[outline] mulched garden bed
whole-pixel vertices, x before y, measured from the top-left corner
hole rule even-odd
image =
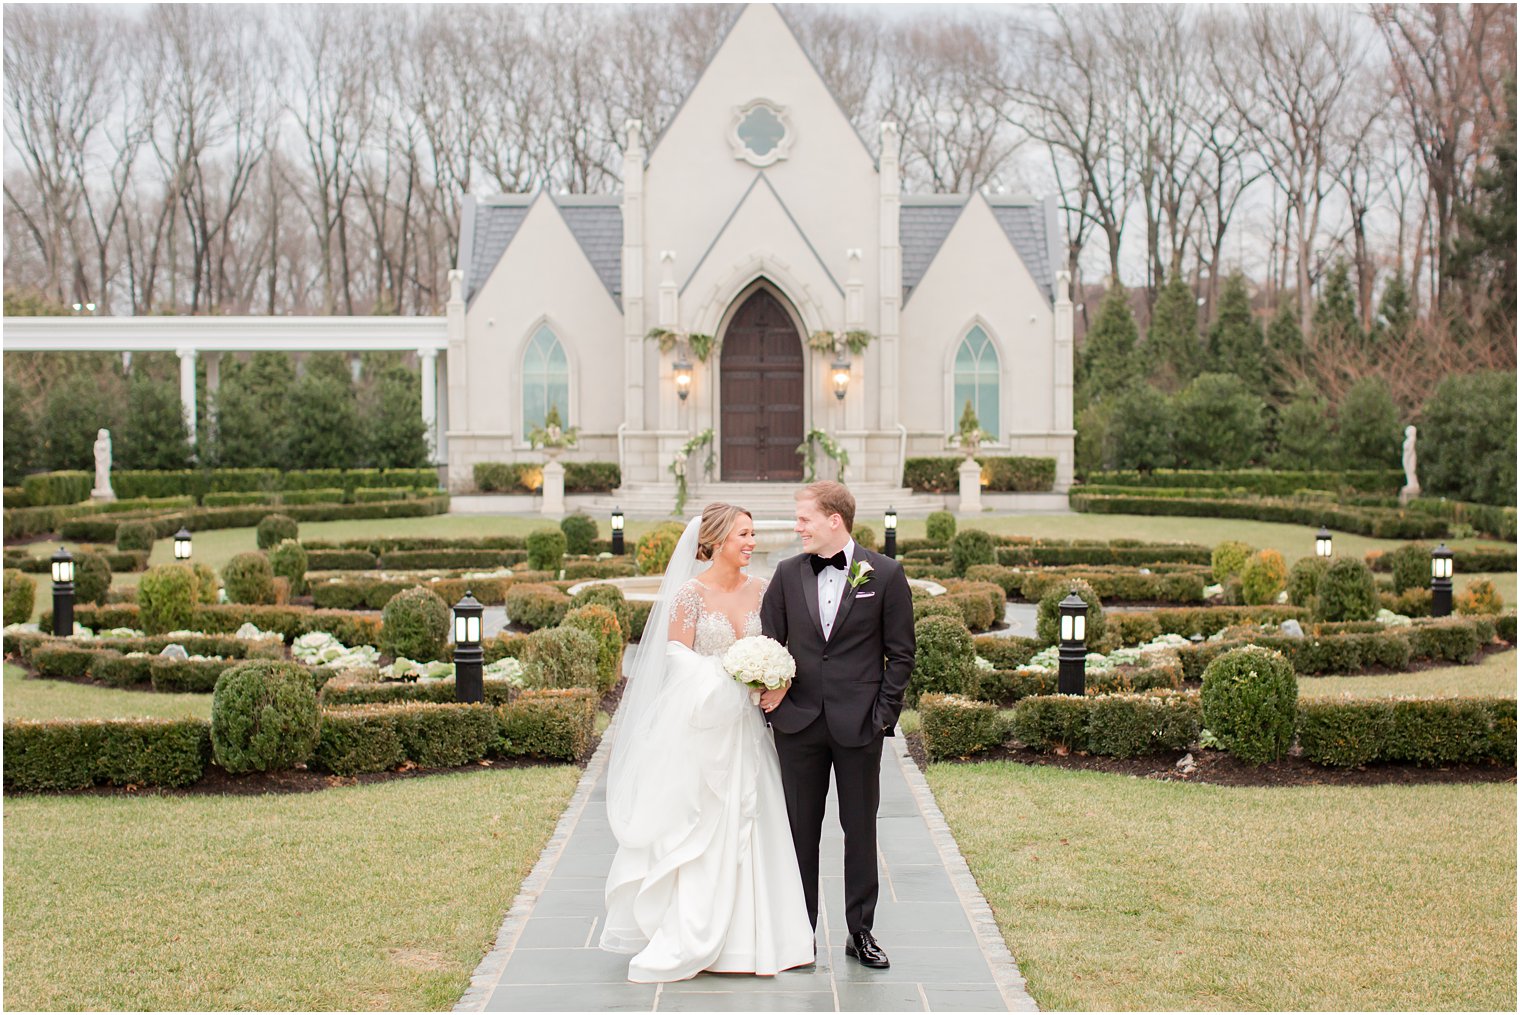
[[[1437,783],[1516,782],[1517,772],[1515,765],[1454,765],[1434,767],[1398,764],[1378,764],[1347,769],[1324,767],[1294,756],[1272,764],[1254,765],[1221,751],[1206,749],[1126,759],[1078,754],[1050,754],[1016,746],[1004,746],[967,759],[965,763],[1004,761],[1030,765],[1099,772],[1166,781],[1264,787],[1315,786],[1419,785]],[[907,735],[908,752],[922,771],[928,762],[919,733]],[[1186,775],[1177,768],[1177,762],[1190,752],[1196,768]]]

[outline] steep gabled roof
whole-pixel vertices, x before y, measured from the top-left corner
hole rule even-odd
[[[500,195],[488,197],[466,197],[460,242],[461,250],[460,263],[465,266],[465,301],[469,306],[518,232],[538,195]],[[551,201],[609,293],[621,309],[621,253],[623,228],[620,196],[563,195]]]
[[[901,249],[902,283],[902,301],[906,303],[961,214],[967,200],[964,195],[926,195],[922,196],[903,196],[899,212],[899,237]]]
[[[1054,301],[1056,245],[1058,237],[1054,230],[1054,209],[1049,201],[1041,201],[1031,198],[1009,198],[989,195],[988,202],[995,217],[1049,303]]]

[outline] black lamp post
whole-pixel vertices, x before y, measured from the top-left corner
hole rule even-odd
[[[1085,694],[1086,626],[1088,607],[1082,598],[1073,591],[1059,603],[1058,682],[1058,693],[1080,695]]]
[[[189,561],[192,551],[192,535],[187,529],[182,527],[173,537],[173,549],[175,561]]]
[[[54,637],[72,636],[74,623],[74,557],[61,545],[59,549],[51,558],[51,573],[53,584],[53,614],[52,625]]]
[[[615,555],[622,555],[626,553],[624,534],[625,517],[620,507],[614,507],[611,517],[611,552]]]
[[[467,589],[464,597],[453,607],[454,621],[456,702],[483,702],[483,651],[481,645],[483,606]]]
[[[1432,597],[1431,616],[1436,617],[1444,617],[1452,615],[1453,601],[1453,553],[1443,542],[1431,553],[1431,570],[1432,574],[1431,587]]]
[[[1315,554],[1317,558],[1327,560],[1332,556],[1332,534],[1328,529],[1322,526],[1315,537]]]
[[[898,518],[894,507],[889,507],[884,518],[884,552],[887,557],[895,559],[897,555],[897,526]]]

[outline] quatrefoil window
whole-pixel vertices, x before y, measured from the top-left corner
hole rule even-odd
[[[765,100],[757,99],[737,110],[730,140],[736,157],[760,167],[769,165],[788,156],[791,139],[791,133],[784,110]]]

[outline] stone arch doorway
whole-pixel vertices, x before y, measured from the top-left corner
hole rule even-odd
[[[799,482],[802,478],[802,465],[796,451],[805,433],[804,412],[805,368],[802,338],[791,314],[772,291],[762,286],[746,296],[730,321],[722,340],[719,369],[721,477],[723,481]]]

